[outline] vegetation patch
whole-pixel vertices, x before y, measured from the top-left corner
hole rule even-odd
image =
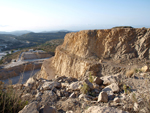
[[[24,106],[28,104],[28,101],[22,100],[18,92],[15,91],[11,85],[4,85],[3,82],[0,82],[0,113],[16,113],[20,111],[20,110],[24,108]]]

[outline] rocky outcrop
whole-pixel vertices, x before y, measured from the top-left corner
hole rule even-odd
[[[46,62],[49,63],[55,69],[55,73],[61,76],[65,75],[69,77],[69,76],[77,78],[81,78],[86,75],[87,72],[90,71],[96,76],[107,75],[107,73],[111,71],[115,74],[125,69],[116,65],[118,66],[113,66],[108,69],[110,70],[104,70],[106,69],[101,67],[110,67],[102,60],[108,59],[112,59],[112,61],[116,62],[121,59],[128,60],[133,58],[137,58],[141,59],[145,58],[149,58],[150,36],[150,29],[144,28],[140,28],[136,29],[132,28],[113,28],[115,29],[95,30],[88,30],[82,31],[75,33],[68,33],[65,37],[64,42],[60,47],[59,45],[56,49],[55,55],[50,62]],[[44,68],[41,73],[45,73],[45,72]],[[116,69],[116,73],[113,72],[115,72]],[[41,77],[45,75],[40,76]],[[45,68],[47,67],[42,67]]]

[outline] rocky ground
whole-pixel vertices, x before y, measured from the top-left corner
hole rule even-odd
[[[147,65],[142,68],[133,68],[129,70],[125,73],[121,72],[119,73],[101,77],[92,76],[92,74],[87,75],[81,80],[74,78],[62,76],[61,77],[57,76],[52,80],[38,79],[36,77],[37,74],[33,77],[28,80],[25,84],[21,85],[14,85],[13,87],[20,91],[21,91],[21,99],[29,100],[29,104],[25,107],[18,113],[25,113],[29,112],[36,113],[64,113],[107,113],[105,112],[114,113],[149,113],[150,111],[150,75]]]

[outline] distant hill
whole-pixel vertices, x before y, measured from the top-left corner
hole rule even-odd
[[[32,31],[23,30],[21,31],[14,31],[10,32],[0,31],[0,34],[9,34],[13,35],[18,36],[29,33]]]
[[[1,49],[2,51],[14,49],[23,48],[34,46],[40,45],[43,44],[48,41],[56,39],[64,39],[65,35],[71,31],[64,30],[60,30],[62,31],[50,31],[46,32],[48,31],[41,33],[37,33],[26,31],[22,31],[6,32],[0,32],[0,44],[8,45],[7,46],[7,48],[3,48]],[[27,34],[20,35],[19,36],[19,32],[21,34],[21,33],[25,33]],[[15,35],[13,35],[8,33],[15,33]],[[42,46],[43,50],[44,49],[46,48]],[[17,35],[18,33],[18,36],[15,36]],[[52,45],[51,43],[50,46]],[[27,32],[29,33],[26,33]]]
[[[66,32],[53,32],[39,33],[32,33],[34,32],[30,33],[29,33],[16,37],[18,40],[27,41],[31,43],[37,44],[41,44],[47,42],[45,41],[49,41],[55,39],[63,39],[66,34],[70,32],[68,31],[64,31]]]
[[[115,26],[117,27],[112,27],[115,28],[134,28],[131,26]]]
[[[6,47],[8,48],[4,48],[4,47],[0,49],[3,51],[14,49],[23,48],[33,46],[35,45],[31,43],[32,44],[29,44],[23,41],[19,40],[17,40],[15,35],[5,34],[0,34],[0,44],[8,46]]]

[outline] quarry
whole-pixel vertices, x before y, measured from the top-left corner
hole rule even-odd
[[[26,62],[27,66],[27,70],[41,67],[40,71],[36,73],[31,77],[23,84],[15,84],[11,86],[18,92],[22,100],[27,100],[28,104],[18,113],[87,113],[150,113],[150,60],[150,28],[111,28],[113,29],[91,30],[86,30],[66,34],[63,44],[57,47],[55,51],[55,56],[50,56],[42,51],[35,52],[31,49],[26,53],[21,53],[16,63],[19,62]],[[19,70],[25,68],[20,65],[11,67],[14,62],[4,67],[8,72],[15,73],[15,70]],[[41,63],[33,63],[29,62],[29,61],[41,58],[45,60]],[[9,67],[10,69],[6,69]]]

